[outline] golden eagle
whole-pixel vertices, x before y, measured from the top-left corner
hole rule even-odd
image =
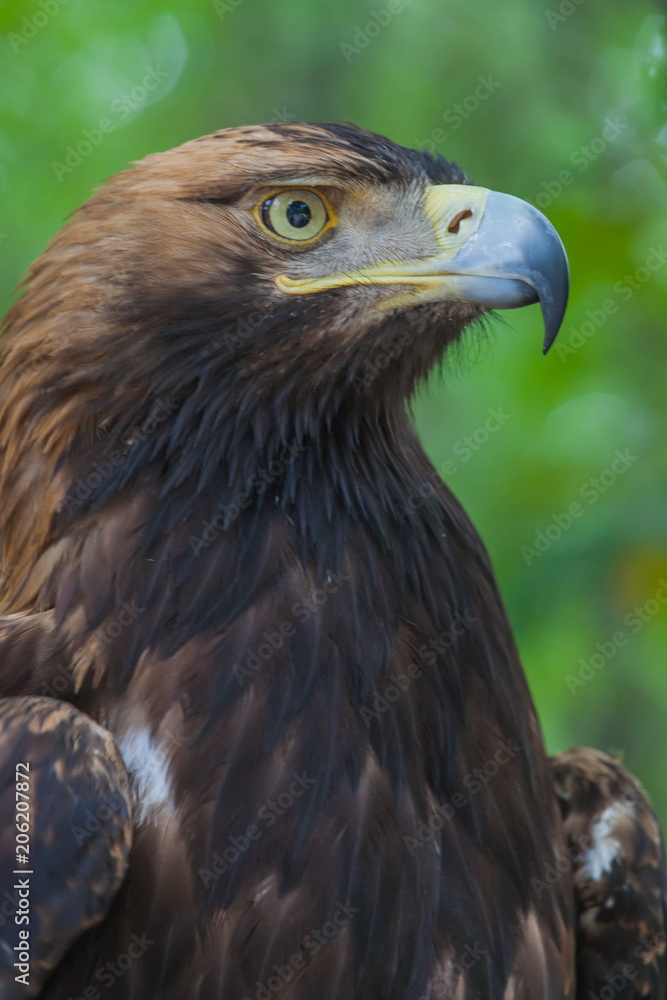
[[[490,310],[541,302],[548,349],[561,322],[568,291],[567,259],[555,230],[537,210],[516,198],[471,185],[456,165],[351,126],[283,124],[228,129],[149,157],[113,179],[83,205],[31,268],[23,293],[7,314],[0,350],[0,694],[2,809],[1,996],[69,1000],[528,1000],[660,998],[665,996],[665,867],[660,831],[642,790],[617,762],[594,751],[572,751],[550,763],[487,554],[461,507],[434,473],[405,411],[415,387],[468,327]]]

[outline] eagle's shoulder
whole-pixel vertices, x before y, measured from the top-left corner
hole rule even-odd
[[[665,953],[667,905],[667,887],[665,853],[659,823],[644,791],[637,780],[615,759],[597,750],[575,749],[553,758],[552,765],[568,843],[568,860],[573,866],[578,915],[578,988],[580,996],[598,995],[603,986],[611,984],[616,996],[659,999],[665,996],[667,965]]]

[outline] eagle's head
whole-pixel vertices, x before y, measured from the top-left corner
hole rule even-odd
[[[565,306],[568,282],[566,257],[556,231],[536,209],[516,198],[469,185],[460,169],[442,158],[411,150],[351,126],[279,124],[225,130],[149,157],[110,181],[76,213],[38,264],[14,320],[15,325],[40,306],[50,285],[50,337],[74,344],[94,325],[116,340],[117,361],[140,346],[157,363],[174,349],[194,374],[199,357],[202,372],[234,370],[237,379],[251,379],[256,394],[265,384],[271,397],[294,381],[316,396],[331,394],[342,380],[359,386],[387,347],[401,356],[382,382],[409,389],[465,327],[487,310],[541,302],[546,326],[545,350],[555,337]]]
[[[7,316],[0,369],[0,454],[4,450],[6,550],[21,549],[25,532],[35,535],[26,504],[43,520],[42,538],[55,537],[50,514],[68,519],[67,496],[102,453],[123,442],[123,467],[93,490],[89,505],[102,504],[154,461],[170,465],[166,489],[191,477],[220,476],[221,456],[232,465],[262,451],[264,465],[285,441],[316,441],[345,424],[344,438],[357,444],[363,426],[403,426],[404,399],[466,326],[489,310],[541,302],[546,327],[545,350],[554,338],[563,315],[568,287],[567,261],[556,231],[536,209],[516,198],[469,185],[456,165],[350,126],[279,124],[228,129],[148,157],[114,178],[80,208],[31,269],[24,292]],[[168,417],[148,435],[137,433],[157,408]],[[26,528],[17,534],[11,522],[17,512]]]

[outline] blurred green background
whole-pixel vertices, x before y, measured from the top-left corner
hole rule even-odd
[[[473,517],[491,551],[551,751],[582,743],[624,752],[626,763],[642,778],[667,824],[667,668],[667,526],[665,511],[667,457],[664,318],[667,295],[667,86],[663,8],[647,0],[502,0],[317,0],[145,0],[141,3],[40,0],[0,2],[0,304],[3,314],[25,269],[91,189],[130,161],[222,127],[275,120],[353,121],[406,145],[425,146],[459,162],[476,183],[515,194],[539,206],[559,229],[571,259],[572,299],[557,346],[543,359],[539,307],[502,315],[488,344],[474,336],[417,401],[416,416],[429,452]]]

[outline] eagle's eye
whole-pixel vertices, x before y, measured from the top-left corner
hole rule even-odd
[[[268,197],[264,198],[256,208],[256,216],[264,227],[272,236],[288,242],[308,243],[321,236],[325,230],[336,224],[333,211],[323,196],[313,190],[297,188],[292,189],[284,188],[276,191]]]

